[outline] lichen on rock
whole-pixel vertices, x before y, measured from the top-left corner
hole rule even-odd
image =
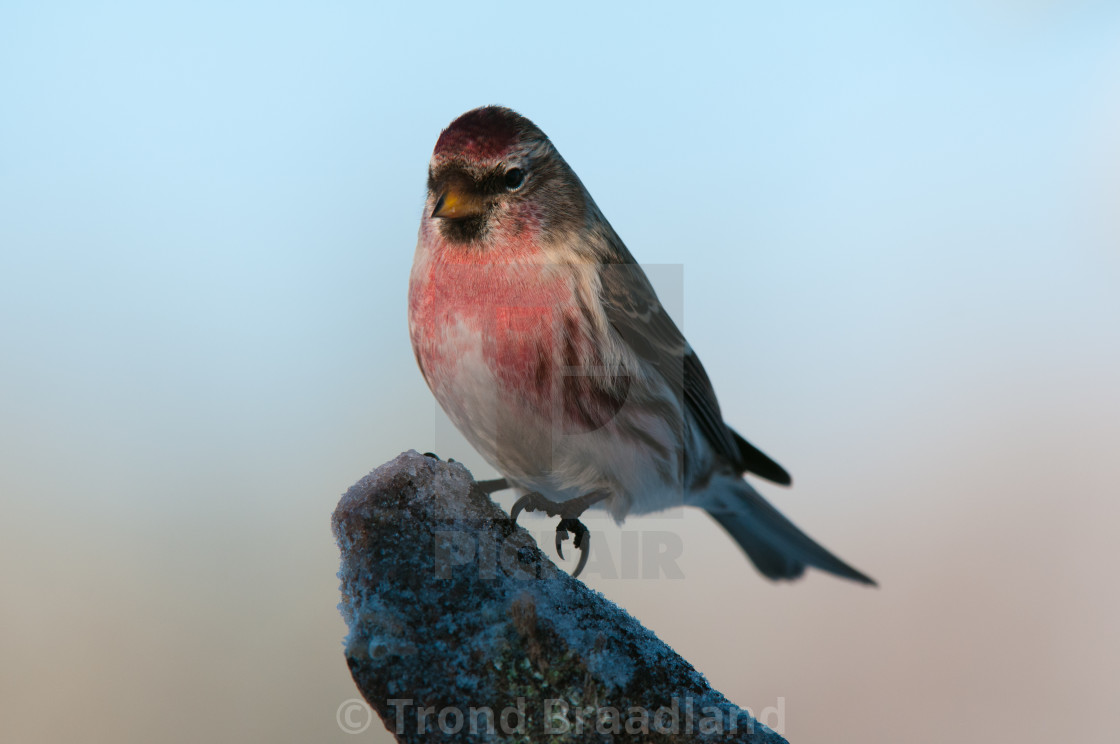
[[[785,741],[711,688],[701,674],[622,609],[556,567],[525,532],[478,489],[465,467],[408,451],[373,471],[349,489],[339,502],[331,523],[342,554],[340,610],[349,628],[344,651],[356,684],[389,730],[404,742],[455,741],[535,742],[636,741],[662,742],[711,741],[776,743]]]

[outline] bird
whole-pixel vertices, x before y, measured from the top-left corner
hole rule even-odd
[[[660,302],[648,278],[574,172],[539,126],[510,108],[492,105],[471,110],[454,119],[439,135],[428,165],[426,196],[409,283],[408,318],[411,344],[420,370],[436,400],[473,447],[503,477],[481,484],[487,494],[508,487],[520,494],[510,513],[514,523],[521,511],[543,511],[557,518],[556,549],[572,534],[581,555],[576,576],[587,562],[589,534],[579,518],[587,508],[604,508],[620,523],[627,515],[655,512],[683,504],[704,509],[735,540],[763,577],[791,581],[811,567],[864,584],[875,582],[822,547],[765,500],[744,476],[749,474],[787,487],[792,481],[788,471],[725,424],[711,381],[695,352]]]

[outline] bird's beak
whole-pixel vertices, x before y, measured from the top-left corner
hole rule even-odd
[[[480,200],[453,187],[443,192],[437,200],[432,214],[433,218],[455,219],[468,217],[479,214],[483,211],[483,205]]]

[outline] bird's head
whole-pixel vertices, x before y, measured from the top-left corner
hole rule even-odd
[[[528,119],[507,108],[488,106],[471,110],[456,119],[440,134],[429,165],[426,219],[434,220],[443,237],[453,243],[472,244],[482,247],[497,239],[531,233],[530,238],[540,240],[578,225],[584,217],[583,187],[544,133]]]

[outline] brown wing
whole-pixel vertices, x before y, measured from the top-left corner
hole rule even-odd
[[[724,423],[712,385],[700,361],[658,299],[644,272],[621,243],[612,244],[614,262],[603,264],[601,271],[602,294],[608,320],[612,327],[636,354],[654,368],[683,399],[686,407],[713,448],[741,471],[750,472],[780,484],[787,485],[791,482],[789,474],[779,465],[732,430]]]

